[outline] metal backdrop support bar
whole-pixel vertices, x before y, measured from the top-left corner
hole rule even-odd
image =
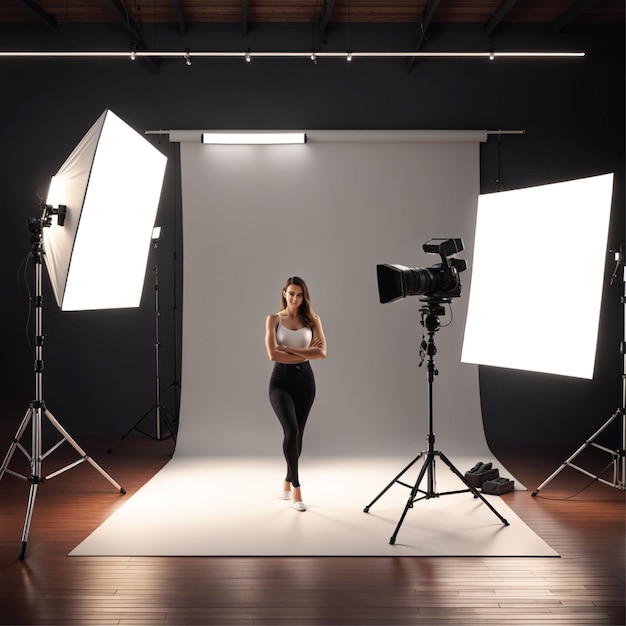
[[[622,490],[626,490],[626,362],[626,267],[625,263],[626,249],[626,244],[622,244],[619,251],[613,251],[615,256],[615,268],[610,282],[612,286],[620,268],[622,269],[624,290],[621,298],[624,325],[622,339],[620,343],[620,352],[622,356],[622,386],[621,405],[609,419],[597,430],[569,457],[562,463],[560,467],[547,478],[531,495],[534,496],[565,468],[569,467],[587,475],[604,484]],[[597,448],[611,455],[613,468],[613,480],[609,481],[573,463],[575,458],[590,446]],[[621,429],[619,447],[614,450],[599,444],[595,440],[610,424],[621,418]]]
[[[111,476],[90,457],[86,453],[61,425],[55,417],[49,412],[43,399],[43,343],[44,339],[43,328],[42,264],[44,252],[42,242],[42,228],[49,225],[49,207],[43,206],[41,220],[29,220],[29,226],[32,233],[31,242],[32,246],[31,255],[35,270],[35,349],[34,370],[35,398],[31,403],[6,454],[0,470],[0,480],[7,473],[29,482],[30,486],[25,523],[23,530],[19,560],[24,559],[37,491],[40,484],[60,474],[85,461],[89,463],[122,494],[127,493]],[[46,476],[42,476],[42,461],[66,441],[80,454],[80,459]],[[44,453],[42,451],[43,443],[42,424],[44,416],[63,438]],[[31,473],[28,477],[8,468],[16,448],[20,450],[29,461]],[[30,453],[20,441],[30,424],[31,430],[31,448]]]

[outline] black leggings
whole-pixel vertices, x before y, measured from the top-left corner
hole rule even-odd
[[[270,402],[280,422],[284,432],[283,451],[287,465],[287,472],[285,480],[295,487],[300,487],[298,472],[298,463],[302,448],[303,433],[307,419],[315,397],[315,381],[311,364],[307,361],[299,364],[289,364],[275,363],[269,386],[269,396]]]

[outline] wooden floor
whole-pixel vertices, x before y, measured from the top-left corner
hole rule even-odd
[[[129,437],[110,454],[106,451],[116,440],[89,439],[78,442],[128,493],[123,497],[86,462],[39,486],[24,561],[19,559],[29,485],[8,474],[0,481],[0,624],[49,625],[211,625],[386,625],[580,625],[624,626],[625,556],[624,491],[595,482],[581,493],[576,493],[591,481],[584,475],[568,467],[532,498],[531,493],[572,453],[572,449],[518,449],[496,450],[501,460],[530,490],[501,496],[518,515],[560,554],[561,558],[222,558],[70,557],[66,555],[168,461],[173,442]],[[66,459],[76,458],[72,449],[66,444],[43,462],[45,476]],[[0,453],[3,459],[22,415],[13,422],[0,421]],[[606,456],[596,462],[598,468],[611,460]],[[11,467],[19,465],[17,453]]]

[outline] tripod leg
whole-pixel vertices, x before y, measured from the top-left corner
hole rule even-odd
[[[10,446],[0,469],[0,480],[1,480],[9,465],[18,443],[23,435],[31,419],[33,410],[31,406],[27,411]]]
[[[25,558],[26,547],[38,486],[41,481],[42,447],[42,426],[41,422],[42,412],[42,406],[39,402],[32,410],[32,446],[30,462],[31,462],[31,475],[29,479],[30,486],[26,517],[22,537],[21,549],[19,559],[21,560]]]
[[[22,560],[25,558],[26,548],[30,526],[39,482],[34,476],[31,480],[26,517],[22,535],[21,550],[20,549],[19,559]]]
[[[144,413],[126,433],[124,433],[120,439],[112,446],[106,451],[111,454],[115,448],[134,430],[138,430],[141,434],[145,434],[138,429],[139,424],[156,408],[153,405],[149,410]]]
[[[77,452],[82,458],[82,459],[87,461],[122,494],[127,493],[107,472],[90,457],[86,453],[53,416],[47,409],[43,412],[50,422]]]
[[[403,512],[392,536],[389,542],[391,545],[395,545],[396,538],[402,524],[407,514],[409,509],[413,507],[417,493],[419,490],[419,486],[425,475],[427,470],[434,464],[434,457],[429,453],[418,475],[415,485],[412,489],[408,500]]]
[[[424,454],[424,452],[420,452],[418,456],[411,461],[381,492],[364,508],[364,512],[368,513],[372,505],[380,499],[395,483],[399,482],[399,480]]]
[[[443,453],[439,452],[441,458],[455,475],[460,478],[462,482],[466,485],[473,495],[481,500],[500,520],[505,526],[509,525],[508,521],[500,515],[496,509],[492,506],[476,488],[469,483],[465,477],[452,463]]]
[[[175,444],[177,440],[177,433],[174,427],[177,423],[176,416],[172,413],[162,404],[161,411],[163,416],[166,423],[167,428]]]

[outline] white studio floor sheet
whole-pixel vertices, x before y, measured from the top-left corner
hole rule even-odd
[[[540,538],[497,496],[486,496],[498,512],[510,524],[506,527],[487,506],[469,493],[443,496],[418,502],[409,510],[393,546],[389,542],[410,494],[409,489],[395,483],[365,514],[364,509],[411,460],[395,458],[355,458],[347,460],[312,459],[303,465],[308,479],[303,488],[308,511],[298,512],[280,498],[282,464],[276,459],[179,457],[174,459],[102,525],[71,552],[70,556],[379,556],[557,557],[557,553]],[[437,491],[463,488],[462,482],[439,460],[436,465]],[[419,460],[414,472],[405,474],[408,480],[416,482]],[[459,468],[464,467],[470,460],[451,460]]]
[[[426,142],[413,133],[309,131],[307,144],[298,146],[202,146],[199,131],[181,143],[184,261],[183,333],[180,426],[174,460],[71,554],[178,555],[487,555],[554,556],[554,552],[513,514],[498,496],[492,496],[511,526],[505,527],[487,507],[468,493],[421,501],[409,512],[394,547],[388,543],[410,493],[397,484],[366,515],[362,510],[425,445],[428,406],[426,367],[420,367],[420,298],[414,297],[380,305],[377,291],[376,264],[386,263],[425,268],[442,260],[421,250],[430,238],[463,238],[469,269],[461,275],[463,291],[446,310],[435,338],[434,427],[436,446],[464,472],[478,461],[491,461],[483,430],[477,366],[459,362],[469,293],[479,177],[479,133],[428,133]],[[313,362],[318,393],[306,427],[300,474],[307,511],[299,514],[279,497],[285,470],[281,447],[282,431],[268,401],[269,362],[264,347],[265,318],[279,309],[282,284],[291,275],[301,275],[309,284],[313,307],[322,320],[327,340],[327,359]],[[440,492],[459,480],[439,461],[437,474]]]

